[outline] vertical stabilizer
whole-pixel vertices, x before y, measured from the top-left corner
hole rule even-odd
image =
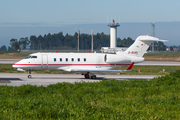
[[[139,36],[131,46],[124,52],[122,53],[132,56],[142,57],[144,55],[151,44],[152,43],[156,41],[166,42],[165,41],[167,40],[158,40],[160,39],[155,37],[149,36]]]

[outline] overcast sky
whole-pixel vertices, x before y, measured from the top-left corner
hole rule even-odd
[[[165,44],[172,45],[180,45],[180,17],[179,13],[180,9],[180,0],[117,0],[0,0],[0,47],[5,44],[5,45],[9,45],[10,39],[14,38],[19,40],[22,37],[29,37],[32,35],[36,35],[52,33],[56,33],[61,31],[64,33],[75,33],[79,28],[82,32],[90,34],[91,29],[97,32],[103,32],[109,35],[109,29],[106,25],[108,15],[108,22],[116,18],[116,21],[119,21],[119,15],[120,17],[120,22],[124,24],[118,28],[118,37],[122,38],[127,37],[131,37],[134,39],[140,35],[147,34],[151,35],[151,26],[150,22],[157,22],[155,30],[157,37],[161,37],[163,39],[170,39],[171,42]],[[92,25],[99,24],[105,24],[100,28],[90,27],[92,23]],[[143,28],[142,24],[137,23],[146,23]],[[165,24],[161,25],[159,24],[163,21]],[[88,27],[83,25],[88,24]],[[166,26],[166,22],[168,25]],[[136,23],[138,24],[131,24]]]

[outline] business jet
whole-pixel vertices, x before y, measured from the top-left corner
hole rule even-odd
[[[25,71],[24,69],[28,70],[28,78],[32,78],[31,74],[31,70],[56,70],[69,72],[80,73],[86,78],[89,78],[96,79],[96,73],[120,73],[123,71],[130,71],[135,63],[143,62],[144,60],[143,56],[148,48],[154,41],[159,41],[164,42],[167,40],[161,40],[158,38],[150,36],[139,36],[135,41],[126,51],[122,52],[116,52],[116,54],[98,53],[35,53],[31,54],[25,58],[14,64],[12,67],[17,68],[18,71]],[[130,66],[125,70],[112,70],[119,67],[123,67],[124,66]]]

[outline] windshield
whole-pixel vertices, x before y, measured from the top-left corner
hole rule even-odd
[[[23,59],[28,59],[32,57],[30,56],[28,56]]]
[[[26,57],[23,59],[35,58],[37,58],[37,56],[30,56],[30,55]]]

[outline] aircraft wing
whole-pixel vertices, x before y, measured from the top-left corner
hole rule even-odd
[[[72,69],[71,72],[75,72],[86,73],[88,72],[93,73],[120,73],[124,70],[93,70],[79,69]]]
[[[124,71],[130,71],[132,68],[134,64],[134,63],[135,62],[131,63],[129,67],[125,70],[96,70],[82,69],[67,69],[63,71],[71,72],[75,72],[76,74],[76,72],[83,73],[88,73],[86,72],[95,73],[120,73]]]

